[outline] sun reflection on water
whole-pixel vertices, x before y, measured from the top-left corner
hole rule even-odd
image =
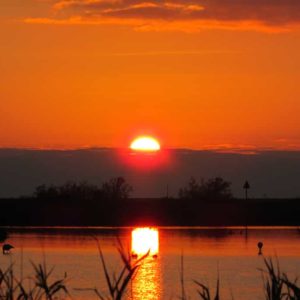
[[[161,286],[160,259],[155,259],[148,257],[140,267],[132,283],[132,295],[133,299],[140,300],[161,300]]]
[[[150,256],[156,256],[158,255],[159,247],[159,234],[158,229],[144,227],[146,228],[136,228],[132,230],[131,245],[131,251],[132,255],[139,256],[145,255],[148,251]]]
[[[132,298],[139,300],[161,300],[161,280],[160,259],[158,255],[159,249],[159,234],[158,229],[152,228],[137,228],[132,230],[131,239],[131,247],[132,255],[139,257],[145,254],[149,251],[149,255],[143,262],[139,268],[134,279],[132,283]]]

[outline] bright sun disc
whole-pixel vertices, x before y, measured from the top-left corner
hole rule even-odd
[[[160,150],[160,146],[159,142],[155,139],[151,137],[143,136],[144,137],[140,137],[136,138],[132,143],[131,142],[130,149],[140,151],[156,151]]]

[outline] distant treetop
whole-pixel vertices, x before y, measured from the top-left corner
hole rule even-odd
[[[212,200],[229,199],[233,197],[230,186],[232,186],[230,182],[226,181],[220,177],[212,178],[207,180],[203,180],[199,183],[192,177],[186,186],[179,190],[179,198],[184,199],[191,199],[208,200]]]

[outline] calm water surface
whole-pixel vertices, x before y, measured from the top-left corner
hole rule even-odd
[[[231,299],[231,294],[236,299],[264,299],[262,278],[259,269],[264,268],[263,257],[258,255],[257,244],[261,240],[264,244],[263,252],[265,256],[278,256],[281,269],[292,278],[300,275],[300,234],[297,228],[249,228],[247,235],[244,228],[199,228],[195,229],[185,228],[159,228],[159,254],[157,259],[150,258],[143,264],[132,283],[128,297],[138,300],[151,300],[176,299],[180,294],[180,262],[182,252],[184,259],[185,290],[191,299],[197,299],[194,278],[214,289],[218,272],[220,277],[222,299]],[[124,244],[130,246],[131,228],[113,229],[96,228],[82,229],[78,228],[68,229],[28,229],[11,228],[7,242],[13,244],[15,248],[10,255],[0,255],[0,266],[4,268],[14,261],[14,271],[25,277],[33,273],[30,260],[36,263],[46,261],[47,267],[55,266],[54,276],[61,278],[67,273],[69,290],[75,299],[97,299],[91,291],[78,291],[77,288],[97,288],[102,291],[106,291],[96,243],[93,236],[98,238],[110,269],[117,272],[120,268],[120,261],[115,246],[118,235]]]

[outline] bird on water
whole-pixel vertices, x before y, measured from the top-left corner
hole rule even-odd
[[[2,247],[3,252],[4,256],[5,254],[9,254],[11,249],[12,249],[15,247],[9,244],[4,244]]]

